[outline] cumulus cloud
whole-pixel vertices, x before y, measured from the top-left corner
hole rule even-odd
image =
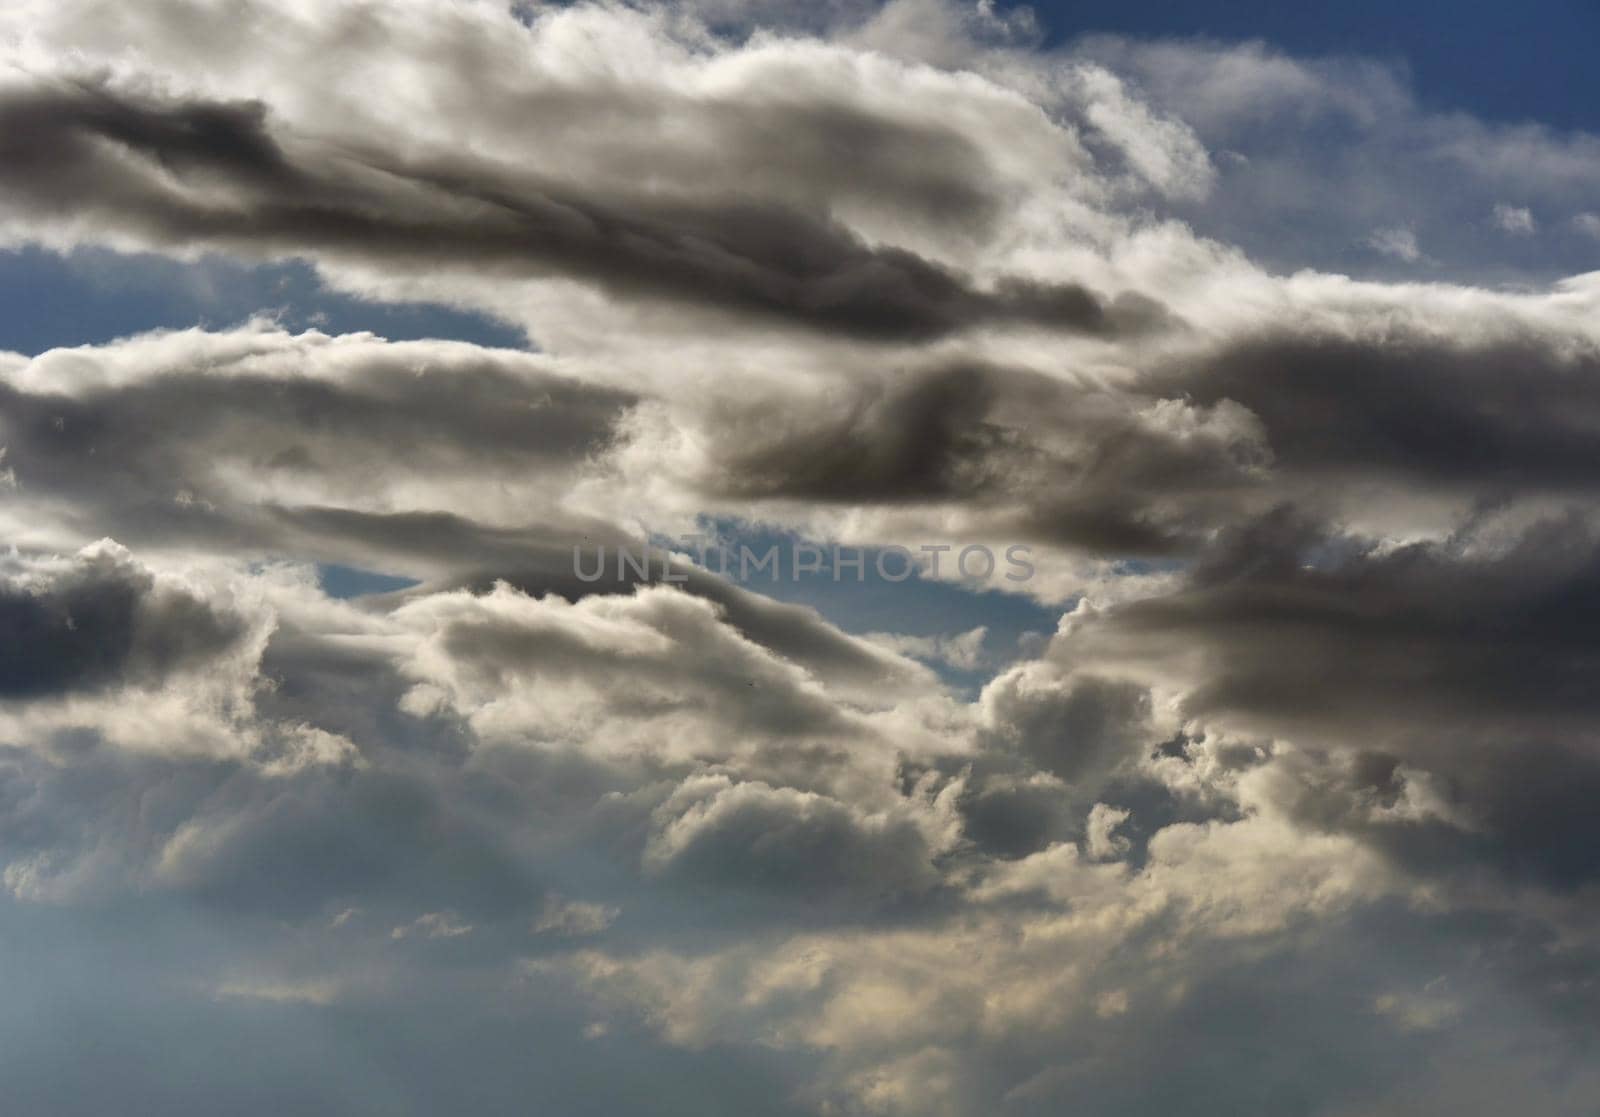
[[[126,550],[107,540],[85,548],[68,561],[30,563],[13,561],[0,600],[0,619],[10,642],[0,680],[0,699],[14,702],[123,687],[146,689],[163,686],[171,676],[208,667],[258,637],[259,622],[224,602],[213,606],[202,589],[158,577],[138,564]]]
[[[0,233],[8,244],[310,262],[332,288],[373,300],[435,300],[524,328],[527,350],[285,330],[262,318],[0,360],[0,921],[5,1077],[38,1112],[151,1111],[418,1110],[801,1113],[1386,1113],[1481,1108],[1593,1112],[1595,716],[1599,286],[1539,224],[1590,232],[1595,138],[1433,113],[1388,63],[1290,58],[1264,45],[1087,38],[1049,49],[1024,9],[943,2],[573,4],[23,0],[0,13]],[[745,584],[700,558],[689,534],[893,547],[1029,544],[1040,576],[1021,585],[964,586],[949,569],[903,586]],[[1022,607],[1061,622],[1002,658]],[[329,563],[388,588],[340,600]]]
[[[643,852],[647,871],[689,880],[758,889],[771,888],[800,900],[826,898],[841,890],[863,904],[929,888],[937,880],[930,862],[932,851],[927,825],[908,809],[885,815],[858,815],[846,805],[811,793],[754,782],[734,785],[726,777],[709,776],[685,782],[656,810],[656,827]]]

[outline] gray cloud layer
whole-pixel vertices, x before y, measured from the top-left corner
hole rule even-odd
[[[266,320],[0,360],[0,755],[0,1081],[28,1112],[471,1113],[1204,1114],[1593,1113],[1595,1106],[1595,716],[1597,287],[1592,276],[1521,292],[1269,273],[1214,239],[1242,220],[1226,186],[1245,175],[1264,227],[1283,199],[1243,167],[1286,161],[1321,182],[1328,163],[1244,120],[1249,104],[1354,114],[1367,137],[1424,136],[1465,158],[1504,159],[1517,135],[1422,115],[1404,91],[1250,48],[1096,42],[1040,53],[1022,16],[916,0],[761,16],[762,5],[242,4],[24,1],[0,17],[0,228],[8,242],[310,259],[329,283],[369,298],[434,298],[523,325],[539,351],[282,332]],[[779,602],[676,553],[667,568],[579,578],[573,549],[640,545],[710,525],[868,546],[1030,542],[1041,576],[1019,589],[1058,609],[1058,631],[1006,651],[969,619],[862,617]],[[1524,135],[1553,207],[1591,141]],[[326,563],[402,577],[409,587],[338,600]],[[978,680],[962,692],[912,654]],[[814,36],[751,33],[762,18]]]
[[[510,278],[570,277],[619,295],[672,300],[870,339],[927,338],[977,325],[1017,323],[1095,332],[1113,329],[1115,318],[1082,286],[1006,278],[988,292],[903,248],[872,248],[838,224],[802,211],[725,197],[711,206],[682,201],[595,196],[594,190],[527,178],[480,159],[417,163],[360,150],[291,153],[273,132],[261,103],[142,102],[103,88],[45,90],[8,92],[0,110],[5,189],[12,204],[33,221],[93,222],[135,233],[162,247],[216,246],[288,255],[314,250],[411,271],[441,267]]]

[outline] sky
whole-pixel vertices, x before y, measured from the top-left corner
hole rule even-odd
[[[1594,5],[1005,4],[962,0],[693,0],[552,4],[473,0],[19,0],[0,8],[0,1113],[638,1115],[1249,1117],[1591,1117],[1600,1107],[1600,737],[1600,130],[1593,85]]]
[[[1273,3],[1268,0],[1244,0],[1234,3],[1184,3],[1173,0],[1070,0],[1033,5],[1049,41],[1059,43],[1091,31],[1159,38],[1200,38],[1227,41],[1261,40],[1297,56],[1354,55],[1388,60],[1407,69],[1419,98],[1432,109],[1508,123],[1534,122],[1561,129],[1595,129],[1600,123],[1591,45],[1600,34],[1600,8],[1590,0],[1539,0],[1523,4],[1418,0],[1403,5],[1374,0],[1315,5]]]

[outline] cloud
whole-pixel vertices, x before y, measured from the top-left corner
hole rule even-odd
[[[799,516],[836,506],[883,508],[881,519],[924,524],[920,539],[902,527],[895,541],[910,548],[950,534],[991,544],[1039,540],[1100,553],[1165,555],[1184,550],[1212,507],[1257,487],[1271,456],[1251,414],[1222,399],[1201,408],[1179,398],[1144,395],[1118,387],[1079,384],[1020,367],[956,367],[920,370],[892,380],[790,397],[781,414],[745,403],[713,403],[704,415],[686,415],[683,408],[642,408],[633,440],[617,455],[624,470],[668,501],[683,502],[686,493],[730,510],[795,508]]]
[[[1438,105],[1399,60],[1344,53],[1299,57],[1266,42],[1134,38],[1089,33],[1068,46],[1072,57],[1116,73],[1156,111],[1180,121],[1214,157],[1216,188],[1178,208],[1198,232],[1240,247],[1255,259],[1287,272],[1307,267],[1363,275],[1394,275],[1395,264],[1350,250],[1357,243],[1370,248],[1375,228],[1399,265],[1431,260],[1458,281],[1542,283],[1593,265],[1575,244],[1541,246],[1538,252],[1508,251],[1504,234],[1531,231],[1535,213],[1572,213],[1587,208],[1585,185],[1600,164],[1600,139],[1591,132],[1558,130],[1538,123],[1487,121]],[[1505,229],[1501,213],[1510,214],[1515,228]],[[1419,247],[1412,257],[1407,231]]]
[[[1005,276],[988,291],[905,249],[870,246],[839,224],[775,203],[725,201],[711,209],[688,202],[580,191],[459,155],[448,161],[413,161],[380,151],[353,149],[328,156],[275,132],[263,104],[137,99],[104,86],[4,90],[0,118],[14,141],[2,151],[8,170],[0,182],[13,214],[38,230],[58,226],[70,237],[122,233],[152,248],[255,250],[270,258],[313,250],[403,272],[445,268],[516,279],[570,278],[619,297],[671,300],[873,339],[932,337],[985,323],[1019,323],[1096,333],[1113,327],[1099,299],[1082,286]]]
[[[1497,203],[1493,211],[1493,220],[1496,226],[1506,233],[1514,235],[1530,235],[1536,231],[1537,224],[1531,211],[1525,207],[1518,207]]]
[[[1377,252],[1393,257],[1408,263],[1415,263],[1422,259],[1422,252],[1419,246],[1416,235],[1412,230],[1404,227],[1390,227],[1377,230],[1367,238],[1366,244]]]
[[[1558,321],[1538,326],[1516,315],[1501,319],[1491,313],[1468,325],[1468,313],[1418,314],[1412,323],[1383,325],[1384,308],[1377,303],[1336,324],[1274,327],[1271,333],[1240,335],[1198,359],[1188,356],[1180,368],[1152,375],[1153,393],[1187,392],[1196,407],[1231,402],[1260,422],[1261,441],[1271,448],[1274,472],[1287,489],[1296,475],[1378,476],[1391,495],[1453,489],[1487,495],[1504,486],[1525,485],[1534,491],[1569,493],[1589,487],[1585,445],[1590,437],[1587,408],[1578,403],[1596,358],[1595,341],[1584,328]],[[1403,315],[1416,310],[1387,303]]]
[[[1117,835],[1115,830],[1131,816],[1130,811],[1097,803],[1091,811],[1087,823],[1087,846],[1089,854],[1097,860],[1110,860],[1127,851],[1130,846],[1128,839]],[[1114,998],[1112,1004],[1122,1006],[1119,1011],[1125,1011],[1125,998]]]
[[[15,702],[123,687],[146,689],[163,686],[171,678],[237,652],[259,639],[259,621],[227,603],[208,601],[204,590],[173,579],[160,579],[137,563],[127,551],[108,540],[83,549],[69,561],[30,566],[14,562],[0,597],[0,622],[12,642],[0,675],[0,700]]]
[[[582,901],[566,901],[555,895],[547,897],[539,916],[532,926],[534,934],[552,934],[571,937],[589,936],[599,934],[612,924],[620,913],[620,908],[611,905]]]
[[[327,1005],[333,1003],[338,994],[338,985],[334,982],[325,980],[289,983],[277,983],[248,981],[226,982],[218,986],[215,992],[218,998],[238,998],[276,1003]]]
[[[36,529],[59,515],[62,504],[123,538],[204,536],[211,526],[283,537],[296,529],[264,521],[261,513],[329,505],[374,512],[450,509],[492,519],[549,503],[607,441],[632,398],[628,393],[572,382],[537,357],[446,342],[389,343],[367,336],[290,335],[261,321],[233,331],[211,334],[193,330],[150,336],[97,349],[53,350],[6,372],[0,385],[6,441],[17,501],[37,509]]]
[[[1143,745],[1152,744],[1148,692],[1137,684],[1088,676],[1061,680],[1040,665],[1025,664],[1007,672],[986,686],[982,698],[984,712],[997,744],[1017,750],[1043,769],[1072,784],[1097,778]]]
[[[943,663],[960,670],[973,671],[978,669],[984,657],[983,645],[989,631],[983,625],[952,636],[920,637],[886,633],[868,634],[866,639],[897,652],[920,660]]]
[[[283,330],[263,318],[0,360],[0,776],[0,1019],[7,1086],[33,1111],[498,1111],[914,1113],[1385,1113],[1482,1108],[1592,1114],[1595,748],[1597,283],[1537,221],[1586,229],[1595,139],[1433,112],[1389,63],[1289,57],[1265,45],[1083,38],[1050,48],[1022,9],[937,2],[677,5],[20,1],[0,14],[0,233],[9,244],[309,262],[331,288],[372,300],[434,300],[525,328],[528,350]],[[817,587],[781,602],[697,562],[689,532],[861,545],[1032,545],[1040,577],[1013,590],[1059,606],[1056,633],[991,658],[1019,603],[954,585]],[[335,600],[319,565],[391,577],[399,588]],[[646,573],[614,565],[648,541],[658,549]],[[574,564],[605,549],[606,573],[590,582]],[[956,690],[929,663],[976,677]]]
[[[450,939],[469,934],[473,931],[473,926],[462,922],[453,912],[431,912],[420,916],[409,924],[395,927],[391,932],[391,938],[396,941],[408,938],[437,939]]]
[[[854,812],[845,804],[791,788],[775,788],[759,782],[734,784],[725,777],[709,776],[685,782],[655,811],[655,829],[643,850],[646,871],[680,880],[760,891],[768,889],[801,902],[848,897],[855,905],[885,902],[932,887],[937,879],[930,861],[934,848],[927,828],[909,808],[889,814],[865,815]]]
[[[626,751],[647,747],[674,755],[719,745],[704,736],[715,726],[723,753],[740,741],[809,739],[848,740],[865,735],[866,726],[834,702],[804,670],[743,637],[722,623],[712,603],[665,587],[641,589],[631,596],[591,596],[573,605],[555,596],[532,599],[501,584],[485,597],[459,593],[430,596],[402,605],[395,619],[423,636],[407,669],[417,683],[404,700],[404,708],[419,714],[444,707],[469,718],[480,736],[602,745]]]
[[[1491,867],[1517,878],[1570,887],[1591,879],[1596,867],[1576,837],[1579,790],[1594,783],[1596,763],[1583,728],[1591,714],[1581,677],[1587,658],[1584,624],[1594,557],[1592,524],[1572,517],[1536,520],[1520,529],[1487,522],[1442,541],[1387,548],[1349,538],[1334,540],[1288,514],[1277,514],[1231,535],[1228,545],[1197,569],[1187,589],[1167,597],[1134,602],[1085,619],[1060,641],[1059,654],[1098,665],[1142,663],[1150,678],[1178,688],[1184,712],[1207,730],[1287,740],[1343,757],[1343,761],[1272,764],[1262,777],[1291,811],[1316,825],[1364,835],[1405,862],[1443,872],[1450,863]]]

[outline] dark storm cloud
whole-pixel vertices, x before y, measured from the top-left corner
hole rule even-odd
[[[215,657],[242,643],[253,627],[251,619],[214,604],[178,586],[158,583],[156,577],[119,550],[102,546],[81,555],[70,564],[39,576],[0,578],[0,700],[16,701],[98,690],[120,685],[159,686],[173,673],[205,666]]]
[[[1576,335],[1540,330],[1530,323],[1494,331],[1500,336],[1453,338],[1402,326],[1368,338],[1282,331],[1232,340],[1216,351],[1147,377],[1145,389],[1161,394],[1184,393],[1203,405],[1229,399],[1249,409],[1262,422],[1279,467],[1286,472],[1363,474],[1397,485],[1455,487],[1488,495],[1527,489],[1591,491],[1600,479],[1600,350]]]
[[[697,483],[714,495],[747,499],[781,499],[857,505],[952,502],[972,507],[1019,537],[1065,543],[1119,556],[1176,554],[1196,548],[1209,528],[1257,498],[1271,457],[1250,414],[1220,398],[1199,410],[1183,400],[1092,386],[1023,369],[961,365],[911,371],[899,377],[850,386],[835,395],[784,409],[723,405],[712,412],[712,467]]]
[[[1227,796],[1210,799],[1178,791],[1157,779],[1148,761],[1164,756],[1183,755],[1182,740],[1157,743],[1149,691],[1137,682],[1084,675],[1067,679],[1039,678],[1026,669],[1009,671],[986,686],[983,698],[986,715],[979,751],[918,759],[903,758],[897,778],[902,792],[909,795],[930,778],[938,788],[957,788],[954,805],[962,821],[962,840],[979,861],[1021,858],[1062,842],[1082,845],[1093,854],[1089,820],[1096,804],[1128,812],[1115,828],[1118,858],[1136,866],[1144,865],[1150,838],[1168,825],[1239,819],[1237,804]]]
[[[1600,645],[1600,535],[1587,519],[1574,515],[1539,521],[1499,542],[1468,531],[1443,542],[1387,547],[1339,535],[1288,510],[1230,531],[1194,571],[1186,587],[1170,595],[1126,604],[1108,613],[1103,648],[1115,656],[1141,655],[1182,664],[1189,714],[1288,738],[1350,757],[1309,780],[1290,796],[1295,814],[1308,823],[1366,834],[1423,872],[1465,862],[1496,865],[1518,878],[1571,886],[1600,874],[1590,803],[1600,775],[1592,728],[1600,703],[1593,676]],[[1402,763],[1419,772],[1445,813],[1430,817],[1384,815],[1406,786]]]
[[[1000,216],[1008,187],[979,146],[958,130],[891,114],[852,101],[850,92],[807,91],[807,97],[743,98],[687,96],[675,90],[605,83],[576,87],[555,84],[509,94],[484,107],[510,129],[535,131],[547,143],[573,151],[574,162],[596,176],[624,183],[649,178],[679,186],[699,184],[690,196],[723,190],[732,195],[757,191],[804,213],[824,212],[840,202],[916,216],[945,234],[983,235]]]
[[[1071,803],[1061,786],[1053,782],[1034,782],[1008,773],[974,776],[970,787],[958,801],[964,837],[985,857],[1016,858],[1045,849],[1051,842],[1074,839]]]
[[[1569,893],[1600,880],[1600,843],[1596,843],[1593,805],[1600,792],[1600,759],[1591,743],[1513,731],[1496,739],[1463,731],[1444,740],[1405,742],[1390,750],[1317,755],[1290,768],[1292,778],[1284,782],[1282,806],[1302,827],[1357,836],[1421,879],[1448,881],[1487,867],[1506,881]],[[1409,817],[1392,813],[1404,800],[1419,769],[1451,817]]]
[[[730,496],[780,497],[850,503],[865,501],[909,501],[972,496],[994,487],[1005,464],[998,459],[1008,446],[1007,431],[988,418],[998,390],[993,377],[974,367],[910,376],[906,382],[862,387],[841,414],[817,416],[814,427],[788,431],[755,445],[729,445],[713,485]],[[752,425],[770,426],[771,415],[751,413]]]
[[[96,221],[167,246],[228,246],[281,254],[328,253],[416,271],[456,267],[483,275],[574,278],[622,296],[665,299],[869,339],[927,339],[978,325],[1010,323],[1110,334],[1126,320],[1081,286],[1011,278],[983,291],[943,267],[902,248],[869,246],[840,224],[790,208],[742,199],[708,203],[614,196],[590,187],[539,181],[477,162],[418,163],[380,154],[297,145],[292,153],[258,105],[138,101],[99,87],[8,90],[0,106],[0,191],[22,212],[38,220]]]
[[[1194,710],[1249,709],[1305,722],[1380,727],[1388,720],[1437,728],[1462,723],[1581,728],[1600,706],[1600,697],[1590,684],[1591,658],[1600,647],[1600,540],[1592,524],[1575,515],[1539,521],[1497,548],[1464,532],[1449,541],[1390,547],[1337,535],[1286,510],[1226,533],[1216,550],[1198,565],[1187,588],[1168,596],[1131,603],[1115,613],[1122,632],[1167,640],[1183,640],[1206,652],[1207,677],[1188,699]]]

